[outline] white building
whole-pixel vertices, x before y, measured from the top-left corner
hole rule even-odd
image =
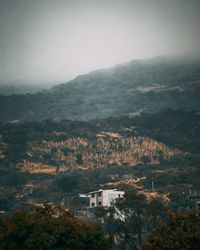
[[[123,191],[117,191],[117,189],[108,190],[104,190],[100,189],[101,190],[91,192],[89,193],[90,201],[90,207],[97,207],[101,206],[110,207],[114,202],[115,204],[116,199],[121,198],[123,197],[125,192]]]

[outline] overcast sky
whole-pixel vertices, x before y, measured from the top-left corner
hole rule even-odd
[[[95,69],[108,67],[137,58],[152,57],[162,55],[191,54],[199,53],[200,49],[200,0],[0,0],[0,84],[53,84],[65,82],[80,74],[83,74]]]

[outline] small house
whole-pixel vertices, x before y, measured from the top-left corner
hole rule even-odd
[[[100,189],[101,190],[91,192],[89,193],[90,201],[90,207],[98,207],[102,206],[104,207],[108,207],[112,206],[115,203],[117,199],[122,198],[123,198],[125,192],[123,191],[119,191],[116,189],[110,189],[106,190]]]

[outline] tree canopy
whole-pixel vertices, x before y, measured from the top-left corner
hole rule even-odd
[[[104,238],[103,233],[95,226],[86,224],[75,218],[67,212],[60,208],[53,209],[47,205],[46,207],[32,210],[33,211],[18,211],[11,215],[6,217],[0,221],[0,250],[10,249],[11,250],[35,250],[33,249],[42,250],[73,250],[78,249],[82,250],[86,249],[97,250],[103,250],[108,249],[108,240]]]
[[[192,250],[190,249],[196,250],[200,249],[200,215],[192,213],[187,214],[171,213],[167,222],[162,222],[162,223],[148,240],[141,245],[140,250]]]

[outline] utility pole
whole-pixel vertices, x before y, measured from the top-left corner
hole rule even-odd
[[[154,183],[153,179],[151,185],[152,183],[151,187],[152,185],[152,192],[156,191],[155,190]]]

